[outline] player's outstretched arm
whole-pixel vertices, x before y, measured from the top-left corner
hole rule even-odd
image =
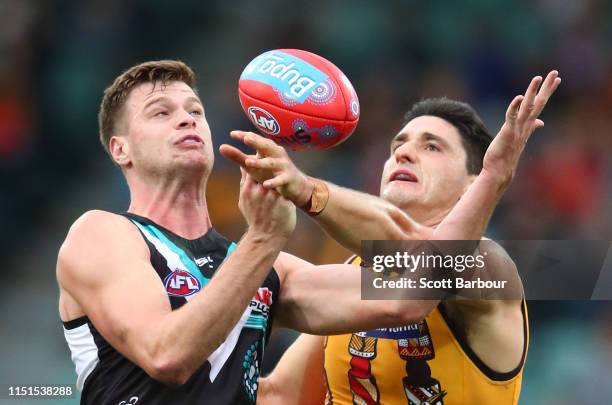
[[[495,206],[510,183],[525,145],[534,130],[545,125],[539,116],[549,99],[561,82],[557,71],[551,71],[543,82],[540,76],[534,77],[524,95],[515,97],[508,107],[504,124],[488,149],[483,162],[483,170],[448,216],[434,231],[417,223],[396,207],[374,196],[326,183],[329,195],[325,209],[315,219],[331,236],[353,252],[360,254],[361,239],[437,239],[442,240],[481,239],[476,235],[482,235]],[[242,166],[266,187],[276,189],[299,207],[306,205],[311,198],[317,183],[322,184],[321,180],[309,178],[297,169],[283,148],[272,141],[253,133],[234,131],[232,137],[257,150],[257,155],[247,155],[230,145],[222,145],[220,150],[224,156]]]
[[[259,379],[259,385],[257,405],[322,405],[325,398],[325,384],[323,374],[323,351],[324,337],[302,334],[285,352],[271,374]]]
[[[284,274],[281,296],[282,310],[279,321],[289,327],[313,334],[328,334],[341,333],[378,327],[393,326],[414,322],[424,318],[439,303],[434,300],[418,300],[406,293],[402,300],[386,301],[361,301],[359,270],[347,265],[318,266],[325,271],[313,271],[314,267],[286,254],[281,254],[276,265]],[[548,99],[560,82],[556,72],[551,72],[543,83],[539,76],[533,79],[525,94],[514,99],[508,109],[506,122],[487,152],[483,170],[458,203],[432,234],[430,240],[480,240],[493,210],[499,199],[509,184],[526,141],[536,128],[542,124],[538,117]],[[507,265],[509,272],[513,265],[511,261]],[[500,268],[496,271],[506,271]]]
[[[508,187],[515,174],[519,159],[529,138],[537,128],[543,127],[544,123],[539,117],[549,99],[561,82],[557,71],[551,71],[543,82],[539,75],[533,78],[524,95],[515,96],[507,109],[505,122],[487,150],[483,162],[483,169],[452,210],[436,229],[433,234],[433,239],[444,240],[462,240],[466,239],[479,240],[473,235],[483,234],[493,211],[499,200]]]
[[[416,298],[411,289],[399,290],[392,300],[361,300],[361,267],[353,265],[341,264],[316,266],[295,256],[281,252],[274,266],[279,274],[281,286],[275,322],[275,328],[287,328],[314,335],[332,335],[385,327],[394,327],[414,323],[424,319],[437,305],[439,301]]]
[[[294,165],[284,148],[270,140],[251,132],[233,131],[231,137],[258,151],[256,155],[247,155],[235,147],[225,144],[220,147],[221,155],[238,164],[266,188],[275,189],[298,207],[306,208],[315,189],[327,194],[325,208],[313,218],[330,236],[352,252],[360,253],[362,239],[396,240],[401,239],[428,239],[432,229],[422,226],[394,205],[373,195],[342,187],[307,176]]]
[[[222,343],[237,322],[271,267],[295,226],[295,207],[272,190],[266,190],[247,179],[241,188],[240,207],[249,227],[235,250],[218,270],[204,290],[179,309],[172,311],[165,291],[155,271],[151,266],[148,248],[136,227],[124,217],[101,211],[93,211],[86,214],[73,225],[59,253],[57,271],[60,288],[75,298],[85,313],[108,342],[116,349],[155,379],[170,384],[183,384]]]

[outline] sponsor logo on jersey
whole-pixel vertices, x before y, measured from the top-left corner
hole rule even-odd
[[[363,337],[370,337],[388,339],[415,339],[421,337],[421,332],[418,324],[415,323],[399,327],[387,328],[381,328],[363,332],[356,333],[356,335]]]
[[[273,302],[272,291],[266,287],[260,287],[251,302],[249,306],[255,311],[259,312],[267,317],[268,313],[269,313],[269,309]]]
[[[259,107],[253,106],[248,108],[248,113],[251,120],[254,124],[264,132],[270,135],[274,135],[280,133],[280,126],[278,122],[271,113]]]
[[[261,82],[269,85],[273,88],[282,92],[288,97],[295,99],[300,103],[304,102],[314,89],[317,86],[329,78],[326,74],[300,58],[283,52],[275,51],[271,51],[263,54],[252,60],[244,70],[241,76],[240,80],[252,80]]]
[[[209,265],[209,268],[213,268],[212,264],[213,260],[210,256],[209,254],[208,256],[194,259],[195,262],[198,267],[202,267],[207,264]]]
[[[167,293],[172,296],[180,296],[184,297],[192,295],[199,291],[201,289],[201,285],[198,279],[186,271],[180,270],[177,269],[164,278],[164,283]]]

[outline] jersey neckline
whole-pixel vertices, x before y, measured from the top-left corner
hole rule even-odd
[[[148,218],[126,211],[121,214],[130,219],[133,219],[139,222],[154,226],[183,242],[192,243],[203,239],[210,240],[214,239],[221,236],[216,230],[213,226],[205,233],[193,239],[188,239],[181,236],[161,225],[155,222]]]

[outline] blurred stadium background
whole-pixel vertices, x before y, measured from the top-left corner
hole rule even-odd
[[[508,101],[525,88],[531,76],[557,67],[564,81],[543,114],[546,125],[528,145],[516,179],[494,215],[488,234],[495,239],[612,239],[612,3],[601,0],[564,1],[560,0],[514,1],[473,0],[460,2],[374,1],[326,1],[292,2],[118,0],[73,1],[0,0],[0,230],[0,273],[0,384],[75,383],[75,376],[57,313],[56,254],[69,226],[83,211],[94,208],[122,211],[128,206],[127,188],[98,143],[97,111],[103,89],[123,68],[148,59],[177,58],[188,62],[199,74],[199,86],[216,146],[228,141],[229,130],[251,128],[239,106],[236,82],[245,64],[264,50],[285,47],[306,49],[321,54],[339,66],[352,81],[360,97],[363,116],[354,136],[331,151],[293,154],[298,165],[308,173],[351,187],[375,193],[391,136],[400,128],[402,115],[412,102],[426,96],[450,96],[473,104],[494,133],[500,127]],[[612,309],[609,302],[531,302],[530,306],[531,342],[520,404],[609,404],[612,393]],[[245,227],[237,208],[238,170],[218,155],[208,192],[214,226],[237,240]],[[337,262],[348,255],[303,216],[287,250],[319,264]],[[277,333],[268,351],[268,370],[293,334]]]

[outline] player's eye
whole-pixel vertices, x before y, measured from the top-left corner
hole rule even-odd
[[[199,109],[195,109],[190,112],[190,114],[197,116],[201,116],[203,115],[203,111]]]
[[[429,144],[426,145],[425,149],[429,151],[435,151],[439,152],[440,150],[440,149],[437,145],[429,143]]]
[[[165,110],[159,110],[161,111],[156,111],[153,116],[156,117],[160,117],[167,116],[169,113]]]

